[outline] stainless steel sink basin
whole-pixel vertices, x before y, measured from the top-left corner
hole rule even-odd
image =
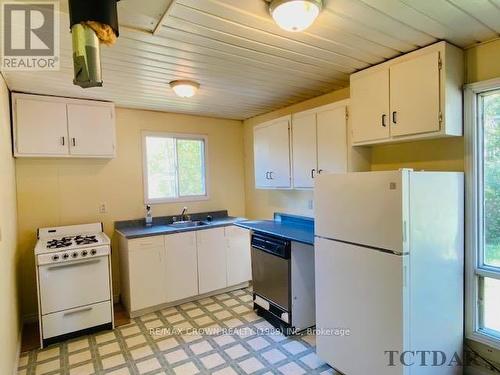
[[[185,228],[203,226],[208,225],[208,223],[203,221],[179,221],[171,224],[170,225],[170,226],[178,228]]]

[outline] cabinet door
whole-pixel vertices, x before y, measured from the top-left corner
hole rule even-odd
[[[270,169],[271,169],[269,155],[270,140],[268,136],[268,127],[259,127],[254,129],[254,162],[255,184],[257,188],[265,188],[271,186],[271,180],[268,178]]]
[[[66,104],[61,102],[54,102],[34,99],[16,98],[14,110],[15,122],[16,148],[16,156],[28,156],[32,155],[47,156],[57,156],[68,155],[69,150],[68,145],[68,136],[67,121]]]
[[[346,107],[341,107],[317,113],[317,139],[318,167],[318,173],[343,173],[347,172],[347,130]]]
[[[276,188],[290,188],[291,186],[290,144],[290,118],[285,118],[287,119],[279,120],[268,127],[267,134],[269,145],[268,163],[270,164],[270,186]]]
[[[196,231],[197,244],[198,266],[198,271],[199,293],[202,294],[227,287],[226,270],[226,249],[224,237],[224,228],[213,228],[215,229],[202,230]]]
[[[379,140],[389,138],[390,134],[389,119],[389,69],[382,69],[375,72],[351,79],[351,104],[351,112],[353,136],[353,142],[356,143]]]
[[[393,137],[438,131],[440,130],[440,83],[439,52],[433,52],[395,65],[390,67],[390,90],[391,112],[391,134]]]
[[[165,262],[166,294],[167,302],[177,301],[183,299],[194,296],[198,294],[198,284],[196,234],[194,231],[191,232],[173,234],[165,236]]]
[[[129,241],[129,266],[130,288],[130,298],[131,310],[134,311],[158,305],[166,302],[165,283],[164,245],[162,236]]]
[[[293,186],[296,188],[312,188],[314,176],[317,168],[317,150],[316,145],[317,141],[316,132],[316,113],[293,116],[292,127],[292,148]]]
[[[114,113],[112,106],[103,105],[67,104],[70,144],[71,155],[109,157],[113,157],[115,153],[115,136]]]
[[[230,286],[246,282],[252,279],[251,260],[251,253],[250,232],[246,229],[233,226],[229,226],[225,228],[226,245],[227,275],[227,285]]]

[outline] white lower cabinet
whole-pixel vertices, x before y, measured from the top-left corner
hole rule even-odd
[[[165,283],[164,245],[162,236],[158,237],[149,237],[128,241],[128,257],[129,273],[130,299],[128,304],[131,311],[141,310],[152,306],[166,302],[166,295],[164,287]]]
[[[198,285],[198,266],[197,255],[196,232],[190,232],[180,233],[164,236],[165,242],[165,268],[166,272],[165,279],[166,296],[167,302],[175,301],[191,297],[199,294]]]
[[[198,271],[199,293],[202,294],[227,287],[226,266],[226,253],[224,237],[224,228],[215,228],[213,229],[203,230],[196,232],[197,244],[198,266]]]
[[[251,280],[250,235],[248,230],[234,226],[228,226],[187,232],[128,240],[124,237],[120,237],[121,300],[132,318],[148,310],[153,311],[155,307],[188,299],[195,299],[197,296],[242,284]]]
[[[252,280],[251,257],[251,243],[249,230],[234,226],[225,227],[226,249],[227,284],[228,286],[235,285]]]

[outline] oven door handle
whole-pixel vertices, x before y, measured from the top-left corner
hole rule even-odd
[[[89,311],[93,310],[93,307],[85,307],[83,308],[82,308],[66,312],[62,315],[66,316],[75,314]]]
[[[100,259],[90,259],[88,260],[82,261],[78,261],[66,263],[50,266],[46,269],[50,271],[64,268],[77,267],[92,264],[98,263],[102,260]]]

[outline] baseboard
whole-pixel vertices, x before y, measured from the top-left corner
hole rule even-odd
[[[21,325],[18,336],[16,353],[16,357],[14,362],[14,366],[12,374],[15,375],[19,374],[18,373],[18,370],[21,352],[22,342],[22,340],[23,324],[21,324]]]

